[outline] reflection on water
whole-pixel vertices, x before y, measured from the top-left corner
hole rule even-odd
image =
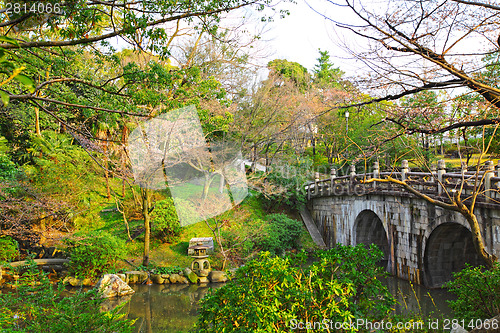
[[[135,332],[139,333],[166,332],[189,332],[196,321],[199,301],[205,296],[209,288],[219,288],[224,284],[212,284],[208,286],[188,285],[132,285],[136,292],[122,310],[128,313],[128,319],[137,319],[135,323]],[[430,290],[417,285],[412,285],[407,281],[392,276],[384,280],[392,294],[396,296],[398,303],[396,310],[397,314],[420,313],[425,316],[437,317],[441,315],[445,318],[452,318],[451,310],[445,301],[453,299],[452,294],[443,289],[436,289]],[[110,308],[117,305],[118,299],[108,301],[106,306]],[[128,299],[120,299],[120,303]]]
[[[384,281],[392,295],[396,297],[397,302],[396,309],[396,314],[402,314],[421,313],[424,317],[431,316],[436,318],[442,315],[445,318],[452,318],[452,311],[448,306],[447,301],[456,299],[453,294],[444,289],[428,289],[422,286],[414,284],[410,284],[408,281],[393,277],[389,277]]]
[[[137,333],[166,332],[188,332],[193,326],[196,320],[199,301],[204,297],[210,288],[218,288],[224,284],[210,284],[209,286],[187,285],[175,285],[132,285],[133,289],[137,292],[132,295],[129,303],[126,304],[123,310],[128,313],[128,319],[137,319],[134,325]]]

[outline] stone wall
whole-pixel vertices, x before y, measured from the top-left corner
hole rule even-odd
[[[472,245],[472,238],[468,224],[464,217],[459,213],[442,209],[424,200],[407,196],[378,195],[353,195],[314,197],[308,203],[311,214],[327,245],[331,247],[336,243],[351,245],[370,242],[379,245],[386,255],[388,271],[397,276],[432,287],[440,286],[451,277],[451,272],[461,269],[466,262],[475,265],[480,264],[480,259],[476,254]],[[478,208],[475,213],[481,225],[481,232],[486,241],[486,247],[493,254],[500,256],[500,211],[496,209]]]

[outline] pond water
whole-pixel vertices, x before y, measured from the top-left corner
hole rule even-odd
[[[436,318],[443,316],[443,318],[452,318],[452,311],[449,307],[447,301],[456,299],[456,297],[445,289],[429,289],[419,285],[414,284],[396,277],[389,277],[384,281],[392,295],[396,297],[397,302],[396,309],[396,313],[400,314],[421,313],[424,317],[429,316]]]
[[[135,332],[147,333],[156,332],[188,332],[193,326],[196,321],[199,302],[205,295],[210,288],[218,288],[224,284],[210,284],[209,286],[187,285],[166,285],[134,285],[132,286],[135,291],[130,300],[125,306],[124,311],[128,313],[128,319],[136,319],[135,325]]]
[[[224,284],[211,284],[207,286],[187,285],[138,285],[132,286],[136,292],[125,306],[124,310],[130,319],[136,319],[135,328],[136,333],[167,332],[188,332],[195,323],[200,299],[204,297],[210,288],[219,288]],[[412,285],[408,282],[394,277],[389,277],[385,281],[393,295],[397,297],[399,305],[395,308],[398,314],[421,313],[425,315],[431,314],[434,318],[441,315],[445,318],[451,318],[451,311],[447,305],[446,301],[452,299],[453,295],[443,289],[429,289],[416,285]]]

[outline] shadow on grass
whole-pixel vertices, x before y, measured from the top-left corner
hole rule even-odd
[[[124,224],[122,214],[118,212],[110,210],[100,210],[99,215],[104,222],[106,224],[100,229],[107,230],[112,230],[117,229],[123,226]]]
[[[187,255],[187,250],[189,246],[189,242],[185,241],[187,242],[180,242],[172,246],[171,247],[172,251],[173,251],[181,255]]]

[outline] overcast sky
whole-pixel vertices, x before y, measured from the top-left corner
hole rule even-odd
[[[348,74],[354,74],[356,66],[354,62],[336,45],[339,38],[341,38],[348,32],[337,29],[334,29],[333,23],[311,9],[304,0],[298,0],[296,4],[287,3],[282,5],[290,10],[290,15],[282,19],[277,16],[273,22],[268,24],[269,31],[264,34],[265,43],[274,51],[268,58],[271,60],[277,58],[281,58],[297,62],[312,71],[319,55],[318,49],[327,50],[332,57],[332,60],[336,67],[339,67]],[[326,5],[323,1],[310,1],[311,5],[319,12],[332,16],[338,14],[338,11],[333,14],[332,10],[339,10]]]
[[[260,34],[264,28],[258,48],[264,49],[257,61],[259,65],[265,67],[269,61],[279,58],[300,63],[309,70],[313,70],[319,56],[319,49],[328,51],[335,66],[340,68],[349,76],[357,73],[356,65],[335,43],[348,32],[340,30],[335,30],[332,22],[326,19],[309,7],[305,0],[296,0],[296,4],[284,1],[275,9],[288,9],[291,14],[281,19],[277,13],[273,22],[264,23],[259,20],[264,15],[269,15],[270,11],[256,12],[252,6],[240,12],[236,12],[233,18],[229,14],[229,22],[236,24],[246,15],[253,17],[253,23],[244,28],[256,34]],[[330,17],[341,14],[345,16],[348,14],[340,13],[338,9],[327,2],[322,0],[309,0],[314,9]],[[119,38],[115,38],[110,41],[118,50],[129,45]],[[267,77],[267,71],[262,71],[263,75]],[[250,15],[245,10],[250,10]]]

